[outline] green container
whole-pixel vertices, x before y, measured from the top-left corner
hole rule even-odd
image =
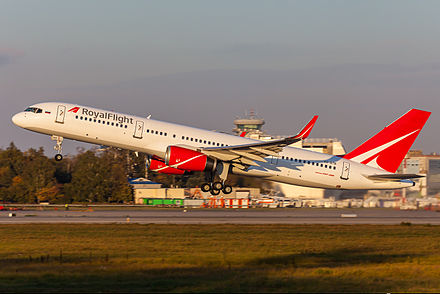
[[[163,205],[164,204],[164,200],[166,199],[151,199],[153,200],[153,204],[151,204],[155,206],[159,205]]]
[[[159,206],[163,205],[172,206],[183,206],[183,200],[181,199],[160,199],[148,198],[144,198],[143,200],[143,204],[151,206]]]

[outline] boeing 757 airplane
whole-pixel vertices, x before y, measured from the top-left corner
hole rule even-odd
[[[415,184],[411,179],[421,177],[415,174],[395,174],[397,169],[429,117],[431,112],[412,109],[354,150],[343,156],[335,156],[288,146],[308,137],[317,119],[317,115],[296,135],[282,139],[269,141],[262,141],[150,119],[84,106],[59,102],[48,102],[33,105],[13,116],[12,120],[15,125],[31,131],[49,135],[56,141],[56,151],[55,160],[62,160],[62,144],[64,138],[96,144],[110,146],[146,153],[149,157],[149,169],[160,173],[175,174],[183,174],[188,171],[205,171],[207,182],[201,184],[201,189],[216,196],[222,191],[226,194],[232,193],[232,186],[225,184],[229,173],[261,178],[267,180],[302,186],[329,189],[392,189],[408,187]]]

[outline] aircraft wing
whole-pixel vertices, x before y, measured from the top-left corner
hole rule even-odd
[[[283,148],[289,145],[302,140],[308,137],[318,117],[316,114],[312,119],[297,135],[278,140],[259,142],[247,144],[222,147],[214,147],[202,148],[200,151],[205,154],[223,161],[230,161],[247,165],[254,165],[256,161],[267,161],[263,158],[270,156],[278,157]]]

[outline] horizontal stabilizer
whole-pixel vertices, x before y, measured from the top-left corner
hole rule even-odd
[[[372,175],[366,176],[367,178],[371,180],[388,181],[396,181],[408,179],[412,179],[425,177],[426,176],[415,174],[375,174],[377,175]]]

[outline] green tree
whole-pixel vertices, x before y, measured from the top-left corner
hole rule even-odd
[[[132,190],[128,183],[127,176],[124,167],[124,161],[126,158],[114,150],[110,149],[97,155],[95,151],[88,151],[78,155],[73,164],[72,180],[71,183],[65,185],[65,195],[75,202],[127,202],[132,200]]]

